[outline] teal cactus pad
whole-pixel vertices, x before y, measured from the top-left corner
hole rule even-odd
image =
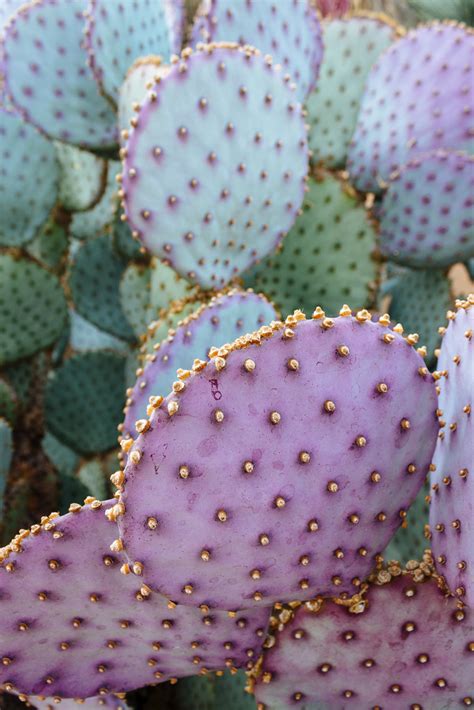
[[[324,54],[318,81],[315,88],[307,98],[306,105],[310,127],[309,136],[309,145],[313,153],[312,160],[316,163],[323,163],[328,167],[341,168],[345,165],[349,144],[356,126],[359,106],[368,73],[380,55],[395,39],[400,32],[388,17],[356,15],[324,21],[323,26]]]
[[[405,564],[411,560],[417,560],[422,558],[424,553],[430,546],[430,542],[425,535],[429,521],[429,505],[427,501],[427,496],[429,496],[429,481],[426,481],[420,490],[417,497],[409,509],[406,518],[405,525],[400,527],[383,553],[383,557],[387,560],[398,560]]]
[[[81,484],[83,484],[87,491],[87,494],[92,496],[99,500],[103,500],[107,498],[109,493],[109,481],[100,458],[95,458],[85,462],[78,468],[77,477]]]
[[[106,695],[104,696],[92,697],[81,701],[80,706],[86,710],[130,710],[130,708],[124,700],[114,695]],[[26,704],[27,707],[35,708],[37,710],[52,710],[57,703],[57,698],[51,697],[26,696],[20,693],[19,699]],[[76,700],[70,699],[65,700],[61,700],[61,710],[77,710],[78,704]]]
[[[407,331],[419,333],[420,343],[427,347],[427,360],[428,364],[434,364],[435,358],[434,350],[439,346],[440,338],[438,331],[438,324],[444,320],[446,311],[452,306],[452,299],[449,280],[443,271],[438,269],[407,269],[403,275],[396,279],[388,291],[391,295],[390,313],[393,321],[402,323]]]
[[[112,235],[114,248],[118,255],[127,261],[132,260],[139,260],[142,256],[142,248],[138,240],[133,238],[129,225],[121,219],[117,211],[116,217],[112,226]]]
[[[123,430],[124,435],[136,436],[135,421],[146,418],[150,395],[167,395],[172,389],[177,370],[191,368],[195,358],[205,358],[211,347],[233,342],[236,338],[255,331],[264,324],[276,320],[277,314],[273,306],[264,297],[250,292],[232,291],[227,294],[216,297],[186,318],[151,355],[145,358],[148,362],[136,381],[128,396]]]
[[[147,249],[169,262],[179,273],[205,287],[219,287],[274,249],[294,222],[303,199],[308,157],[305,126],[300,107],[280,68],[274,66],[255,49],[227,45],[210,45],[192,54],[188,48],[166,77],[154,86],[138,115],[137,125],[131,131],[125,150],[122,193],[130,225]]]
[[[45,399],[46,424],[50,432],[62,442],[78,453],[89,454],[106,451],[114,447],[117,440],[117,425],[121,421],[125,390],[124,379],[125,358],[115,353],[107,352],[91,352],[74,355],[52,374],[47,384]]]
[[[271,255],[244,275],[244,284],[267,293],[285,315],[299,307],[311,314],[316,302],[333,315],[338,312],[341,298],[347,300],[357,308],[369,305],[372,300],[379,266],[373,256],[376,246],[376,230],[363,203],[347,182],[325,171],[308,183],[309,190],[305,197],[302,214],[283,241],[282,249],[278,253]]]
[[[163,0],[166,21],[168,26],[170,41],[170,46],[173,53],[179,54],[181,50],[183,42],[183,36],[185,28],[186,16],[185,0]]]
[[[151,321],[142,337],[143,342],[140,349],[142,364],[145,362],[147,355],[152,355],[160,343],[167,338],[171,329],[176,329],[180,322],[190,315],[206,302],[206,299],[197,297],[196,300],[192,298],[188,300],[173,302],[167,311],[162,312],[156,320]]]
[[[79,458],[76,452],[64,444],[49,432],[46,433],[42,441],[42,448],[54,466],[61,475],[72,475],[76,469],[79,461]]]
[[[20,6],[24,4],[25,0],[2,0],[2,4],[0,6],[0,30],[6,24],[9,19],[17,10]]]
[[[268,0],[249,0],[237,3],[230,0],[203,0],[198,11],[192,35],[193,43],[202,42],[233,41],[243,45],[256,46],[263,54],[271,55],[276,63],[281,64],[284,71],[296,85],[298,100],[303,101],[316,83],[323,54],[322,30],[313,3],[308,0],[279,0],[275,2]]]
[[[56,201],[59,182],[59,169],[53,145],[47,140],[32,126],[24,123],[19,116],[0,106],[0,211],[1,215],[0,228],[0,246],[21,246],[31,241],[46,221]]]
[[[0,417],[4,419],[11,424],[14,424],[17,415],[18,405],[18,398],[12,386],[8,382],[3,379],[0,379]]]
[[[107,184],[103,195],[98,204],[91,209],[83,212],[73,214],[70,226],[71,235],[78,239],[85,240],[101,234],[106,228],[111,226],[115,219],[117,214],[118,205],[116,175],[120,172],[120,163],[113,161],[109,161],[108,165]]]
[[[54,270],[58,269],[65,257],[69,246],[69,237],[67,227],[54,219],[54,217],[47,221],[38,234],[27,246],[28,253],[48,268]]]
[[[151,322],[158,317],[160,312],[164,309],[168,309],[172,301],[184,298],[191,290],[190,284],[167,265],[155,258],[149,266],[131,263],[124,272],[120,285],[120,292],[122,308],[137,337],[142,336]]]
[[[163,0],[138,0],[123,2],[111,2],[107,0],[90,0],[87,11],[86,46],[90,64],[97,82],[104,94],[117,103],[120,89],[130,65],[139,57],[150,54],[160,55],[166,63],[171,53],[171,44],[167,19]]]
[[[0,365],[2,365],[33,354],[50,345],[59,338],[67,318],[67,311],[65,295],[58,279],[51,273],[32,260],[25,257],[17,257],[8,253],[0,254]]]
[[[233,710],[257,710],[254,697],[245,690],[248,680],[244,672],[240,671],[232,674],[227,671],[223,674],[199,676],[183,679],[177,684],[173,700],[173,707],[177,710]]]
[[[425,268],[429,266],[444,267],[474,256],[474,156],[453,151],[440,150],[415,157],[391,176],[380,213],[381,227],[381,249],[387,257],[403,264]]]
[[[0,417],[0,522],[1,524],[3,505],[3,498],[5,490],[8,473],[10,468],[13,451],[12,433],[10,425],[3,417]]]
[[[451,0],[447,3],[446,0],[408,0],[409,5],[417,14],[421,21],[426,21],[434,19],[452,19],[460,22],[464,22],[468,25],[474,26],[474,6],[470,0]]]
[[[75,0],[66,3],[53,0],[34,0],[22,6],[10,21],[3,36],[3,71],[5,76],[7,97],[26,119],[52,138],[80,146],[100,148],[114,145],[117,140],[115,117],[110,105],[100,94],[92,73],[86,63],[86,53],[82,46],[86,0]]]
[[[370,71],[362,99],[356,128],[349,151],[348,167],[355,185],[359,190],[380,192],[392,172],[418,154],[440,149],[473,151],[474,147],[474,128],[471,108],[474,101],[474,84],[470,79],[474,64],[474,34],[471,29],[453,22],[436,22],[410,31],[388,49]]]
[[[100,350],[112,350],[120,353],[128,351],[128,343],[106,332],[101,330],[74,311],[70,311],[70,328],[69,343],[73,350],[77,352]]]
[[[32,397],[36,396],[43,385],[48,372],[49,364],[45,351],[42,351],[31,357],[15,361],[3,368],[3,372],[8,381],[14,389],[18,399],[19,410],[22,411],[29,405]]]
[[[60,178],[59,200],[65,209],[73,212],[89,210],[98,203],[106,187],[107,171],[107,164],[105,160],[89,152],[64,143],[56,142],[56,151],[61,171]]]
[[[154,84],[168,73],[170,69],[169,65],[163,64],[161,57],[150,55],[151,56],[142,57],[135,61],[128,71],[125,79],[120,88],[118,103],[118,119],[122,140],[126,137],[123,131],[128,131],[131,125],[131,121],[135,116],[140,105],[147,95],[147,91],[151,90]]]
[[[125,263],[118,257],[113,249],[111,237],[106,234],[88,241],[75,253],[69,276],[69,282],[75,306],[78,313],[101,329],[123,339],[133,340],[134,336],[122,310],[119,292],[119,284],[125,269]]]

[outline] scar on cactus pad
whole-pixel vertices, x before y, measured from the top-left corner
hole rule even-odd
[[[448,327],[441,327],[442,343],[437,366],[439,395],[438,400],[440,430],[433,461],[430,519],[433,553],[437,570],[445,579],[451,590],[466,604],[474,607],[474,548],[473,544],[474,526],[473,508],[474,504],[473,461],[474,429],[473,425],[474,385],[474,293],[464,301],[458,301],[456,310],[448,312]]]
[[[319,701],[324,710],[336,708],[368,708],[432,710],[470,706],[474,703],[474,619],[472,610],[460,607],[447,593],[433,569],[430,555],[426,555],[421,562],[411,561],[405,570],[396,562],[379,568],[372,576],[368,588],[357,602],[349,607],[320,598],[290,609],[278,607],[271,625],[275,630],[275,637],[264,655],[254,690],[259,710],[286,710]]]
[[[387,314],[375,324],[366,310],[353,315],[346,305],[337,319],[329,319],[319,307],[310,321],[299,312],[219,349],[211,349],[209,361],[196,361],[192,370],[178,373],[179,387],[162,403],[160,398],[129,453],[125,474],[119,483],[120,499],[114,511],[129,561],[140,563],[146,583],[178,602],[231,609],[262,606],[303,596],[353,594],[403,520],[426,475],[437,438],[435,382],[413,346],[417,336],[403,337],[401,325],[391,331]]]
[[[281,69],[253,48],[224,43],[219,45],[204,45],[197,52],[185,49],[168,74],[154,86],[140,110],[125,147],[121,193],[127,217],[134,233],[149,251],[165,259],[182,275],[206,288],[218,288],[277,246],[294,221],[302,202],[307,171],[308,151],[302,109]]]
[[[124,691],[183,676],[230,667],[251,667],[258,657],[265,635],[268,613],[267,609],[247,611],[230,615],[223,611],[193,609],[175,604],[156,594],[136,574],[120,574],[128,569],[118,542],[114,542],[117,527],[105,518],[115,501],[99,502],[92,498],[84,507],[72,503],[69,513],[61,517],[51,514],[30,530],[21,532],[1,553],[0,574],[2,594],[0,598],[0,625],[2,662],[0,666],[0,682],[3,689],[27,694],[82,698]],[[41,648],[41,654],[31,653],[31,647]]]

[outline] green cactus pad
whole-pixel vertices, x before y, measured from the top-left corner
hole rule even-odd
[[[126,265],[116,254],[113,248],[111,237],[106,234],[88,241],[78,249],[74,256],[69,276],[69,283],[77,312],[95,325],[117,337],[130,340],[134,338],[133,332],[124,315],[120,301],[119,284]]]
[[[72,212],[88,210],[98,203],[106,187],[107,175],[107,165],[106,161],[87,151],[79,149],[69,145],[56,142],[56,151],[60,167],[60,176],[59,199],[64,208]]]
[[[256,710],[255,698],[244,690],[247,683],[247,678],[243,670],[233,674],[227,671],[222,675],[216,675],[196,676],[180,680],[176,686],[176,693],[174,699],[174,704],[177,710],[218,710],[226,709],[231,710]]]
[[[307,99],[308,121],[310,125],[309,144],[313,154],[313,161],[317,163],[322,162],[329,167],[336,168],[344,167],[349,144],[356,126],[359,105],[368,72],[379,56],[394,40],[400,31],[389,17],[364,15],[333,19],[323,23],[324,55],[317,86]]]
[[[65,445],[49,432],[47,432],[42,441],[42,448],[54,466],[61,475],[72,475],[77,467],[79,460],[78,455],[70,448]]]
[[[32,240],[47,219],[56,201],[59,181],[59,169],[53,145],[41,135],[30,125],[23,122],[20,117],[0,106],[0,179],[1,183],[0,196],[0,246],[21,246]]]
[[[121,220],[118,211],[112,227],[114,249],[116,250],[117,254],[128,261],[129,260],[140,259],[142,255],[142,248],[140,243],[133,237],[130,229],[127,223]]]
[[[17,396],[13,388],[9,383],[2,379],[0,379],[0,418],[4,418],[9,424],[14,424],[16,418],[18,406],[18,401]]]
[[[452,19],[460,22],[464,22],[469,25],[474,25],[474,6],[471,0],[408,0],[408,4],[417,14],[421,21],[427,21],[435,19]]]
[[[32,242],[28,246],[28,252],[36,259],[48,268],[53,269],[57,269],[66,254],[69,245],[67,228],[51,218],[44,226]]]
[[[155,258],[149,267],[132,263],[128,266],[123,275],[120,286],[120,292],[122,308],[137,337],[145,333],[147,327],[153,319],[157,318],[162,309],[168,309],[172,301],[185,297],[190,291],[191,287],[189,283],[175,272],[172,268]]]
[[[434,350],[440,345],[440,337],[438,333],[438,325],[444,321],[446,312],[452,305],[452,299],[450,291],[450,281],[442,270],[432,269],[406,269],[404,274],[393,282],[389,291],[393,297],[390,306],[390,314],[393,321],[402,323],[407,332],[417,332],[420,337],[420,345],[425,345],[427,349],[427,362],[432,365],[435,360]]]
[[[6,485],[7,478],[11,463],[13,449],[12,438],[12,432],[9,423],[4,419],[0,417],[0,521],[1,523],[3,504],[3,497]]]
[[[47,385],[45,399],[46,425],[53,435],[76,452],[88,454],[106,451],[116,446],[117,436],[117,425],[123,417],[124,394],[125,390],[124,377],[125,357],[111,352],[91,352],[74,355],[52,374]]]
[[[84,485],[87,490],[88,495],[92,495],[99,500],[105,500],[108,496],[108,482],[106,478],[106,473],[100,459],[96,458],[81,465],[77,473],[77,477],[81,484]]]
[[[303,212],[284,240],[281,251],[268,257],[244,275],[245,286],[266,293],[286,315],[298,307],[311,313],[316,303],[331,314],[337,314],[341,299],[350,302],[353,308],[357,308],[370,305],[379,267],[373,257],[376,244],[376,230],[363,204],[351,187],[341,179],[328,172],[321,172],[320,176],[308,182],[309,189],[303,204]]]
[[[44,351],[40,351],[37,355],[21,360],[15,362],[2,368],[5,376],[9,383],[13,388],[16,394],[18,402],[18,407],[20,411],[28,405],[32,397],[43,386],[49,367],[48,359]]]
[[[116,175],[120,172],[121,166],[119,162],[113,161],[109,161],[106,187],[101,199],[93,208],[84,212],[74,214],[71,221],[70,230],[72,236],[78,239],[85,240],[103,233],[106,228],[112,224],[117,213],[118,205]]]
[[[128,352],[128,343],[112,335],[101,330],[74,311],[70,311],[70,327],[69,344],[75,352],[103,350],[110,350],[122,353]]]
[[[409,560],[417,560],[422,558],[425,550],[431,546],[425,535],[425,527],[429,522],[429,507],[426,498],[429,493],[429,482],[427,481],[423,486],[414,502],[408,510],[406,521],[406,527],[400,527],[385,550],[383,555],[386,560],[398,560],[406,564]]]
[[[67,316],[66,299],[62,288],[57,278],[32,260],[25,257],[17,257],[6,253],[0,255],[0,365],[28,356],[52,344],[61,335]]]

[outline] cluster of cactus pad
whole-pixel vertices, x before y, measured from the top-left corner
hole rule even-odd
[[[450,710],[474,705],[474,293],[474,102],[474,18],[466,0],[399,0],[396,15],[370,11],[395,5],[386,0],[0,0],[0,708],[28,706],[179,710]]]

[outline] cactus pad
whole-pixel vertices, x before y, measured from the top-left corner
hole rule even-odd
[[[108,695],[88,698],[81,701],[80,706],[86,710],[130,710],[128,704],[122,699],[112,694]],[[26,703],[27,707],[31,707],[37,710],[53,710],[54,706],[58,704],[58,697],[49,697],[39,696],[33,697],[19,694],[19,699]],[[61,706],[61,710],[77,710],[78,704],[76,700],[70,699],[60,700]]]
[[[163,597],[153,594],[134,574],[122,575],[119,570],[124,561],[119,553],[110,549],[116,535],[116,527],[105,518],[104,510],[109,513],[113,500],[103,504],[92,500],[89,506],[72,506],[72,512],[60,518],[46,519],[27,536],[21,535],[5,550],[0,572],[2,594],[0,598],[0,630],[2,641],[2,658],[10,659],[0,665],[0,681],[5,689],[31,694],[54,695],[60,697],[86,697],[131,689],[177,677],[199,673],[204,668],[215,670],[229,666],[242,667],[258,657],[266,628],[268,610],[249,611],[231,616],[226,612],[197,610],[168,603]],[[32,644],[41,644],[41,654],[31,653]]]
[[[275,63],[281,64],[283,70],[296,85],[296,94],[299,101],[303,101],[316,83],[323,54],[322,31],[313,4],[307,0],[279,0],[277,4],[267,0],[252,0],[245,2],[236,3],[231,0],[203,0],[198,12],[193,30],[193,42],[235,41],[242,45],[251,45],[256,47],[264,54],[272,56]]]
[[[74,257],[69,278],[69,282],[74,301],[75,307],[78,313],[101,329],[106,331],[117,337],[130,340],[134,339],[133,332],[123,312],[120,299],[119,286],[126,265],[115,253],[110,236],[106,234],[88,241],[80,247]]]
[[[474,63],[474,34],[472,29],[452,22],[423,25],[411,31],[388,49],[369,73],[357,125],[350,149],[348,166],[356,186],[363,191],[379,191],[394,171],[418,154],[441,148],[453,150],[471,150],[474,146],[474,130],[471,107],[474,100],[474,87],[470,79]]]
[[[429,505],[427,501],[430,491],[429,481],[426,480],[417,497],[412,505],[409,509],[404,526],[401,526],[383,553],[385,560],[398,560],[404,563],[422,558],[426,550],[430,545],[428,538]]]
[[[474,388],[474,295],[470,295],[469,300],[460,302],[456,312],[448,313],[449,325],[444,334],[437,369],[444,375],[439,382],[439,413],[441,429],[433,460],[435,468],[431,475],[432,490],[431,494],[430,525],[432,536],[432,547],[438,572],[444,576],[452,592],[458,595],[467,604],[474,607],[474,487],[473,454],[474,430],[473,424]]]
[[[68,232],[66,227],[57,221],[53,217],[47,221],[38,234],[27,246],[28,253],[48,268],[54,270],[58,268],[65,257],[69,247]]]
[[[227,670],[224,674],[211,676],[196,676],[184,679],[176,684],[173,700],[173,709],[178,710],[219,710],[225,708],[229,710],[256,710],[255,700],[245,689],[247,682],[247,678],[243,670],[231,675]]]
[[[59,170],[53,145],[36,131],[31,125],[26,124],[16,115],[0,106],[0,212],[2,216],[0,224],[0,246],[20,246],[32,240],[46,221],[55,203],[58,191]]]
[[[176,54],[180,53],[183,41],[183,35],[185,27],[186,15],[185,0],[163,0],[166,21],[168,26],[170,44],[172,52]]]
[[[272,65],[257,50],[228,45],[208,45],[193,54],[188,49],[166,77],[156,84],[139,112],[137,124],[130,133],[124,162],[123,189],[126,213],[131,225],[144,245],[153,253],[166,259],[181,274],[205,287],[219,287],[276,247],[293,223],[303,198],[307,161],[306,133],[301,108],[283,77],[281,69]]]
[[[410,571],[404,571],[396,564],[380,569],[367,593],[368,606],[354,604],[352,610],[328,601],[304,604],[293,614],[282,614],[282,619],[290,619],[277,636],[275,645],[264,656],[261,679],[254,690],[261,710],[288,710],[319,701],[326,708],[382,708],[389,710],[405,708],[435,710],[468,706],[474,702],[474,620],[472,611],[459,609],[453,599],[447,599],[430,572],[431,565],[424,561],[409,565]]]
[[[165,403],[151,402],[151,418],[140,423],[141,434],[130,449],[121,493],[122,513],[117,519],[129,560],[142,562],[145,582],[179,602],[234,609],[323,594],[353,593],[372,566],[374,555],[386,546],[421,487],[435,446],[437,430],[435,386],[420,356],[399,333],[390,331],[388,316],[375,324],[366,310],[353,317],[346,306],[334,321],[317,309],[314,320],[304,321],[297,312],[284,323],[276,322],[213,353],[211,362],[196,361],[190,378],[185,370]]]
[[[58,279],[35,262],[25,257],[16,257],[8,253],[0,254],[0,365],[28,356],[51,344],[60,336],[67,317],[67,310],[65,296]]]
[[[86,63],[86,53],[82,46],[82,36],[85,24],[83,13],[86,7],[86,0],[76,0],[64,3],[53,0],[35,0],[24,5],[10,20],[5,30],[3,40],[3,71],[5,76],[7,97],[26,119],[52,138],[86,147],[106,147],[116,144],[115,116],[108,102],[100,95],[91,71]]]
[[[320,172],[318,179],[310,179],[301,214],[284,240],[281,251],[266,258],[243,276],[245,284],[268,294],[286,314],[297,308],[312,311],[315,303],[319,303],[331,314],[337,314],[342,296],[357,308],[369,305],[372,301],[378,270],[377,262],[373,258],[376,246],[376,230],[362,201],[346,181],[327,172]]]
[[[310,126],[309,144],[313,154],[312,160],[317,163],[323,162],[326,166],[342,168],[346,162],[348,147],[356,126],[359,105],[368,73],[379,56],[393,41],[398,33],[397,29],[388,17],[355,16],[323,22],[324,55],[319,78],[316,87],[308,97],[306,104]]]
[[[135,59],[144,55],[152,54],[161,55],[164,61],[168,61],[171,52],[169,31],[164,6],[164,0],[135,0],[131,2],[111,3],[107,0],[89,0],[86,36],[86,44],[90,65],[101,90],[114,101],[118,102],[120,88],[125,78],[128,69]]]
[[[99,236],[108,227],[112,225],[117,214],[118,205],[116,176],[120,170],[120,163],[113,161],[109,161],[108,165],[107,184],[103,195],[98,204],[91,209],[83,212],[73,214],[70,227],[71,235],[78,239],[88,239],[95,236]]]
[[[0,379],[0,417],[4,418],[9,424],[14,424],[16,418],[18,406],[18,398],[12,386],[8,382],[3,379]]]
[[[84,353],[73,356],[52,374],[47,385],[45,401],[46,423],[49,430],[65,444],[80,453],[89,454],[105,451],[112,448],[116,443],[116,428],[122,417],[124,393],[124,372],[125,358],[117,354],[103,351]]]
[[[124,433],[136,438],[135,422],[146,417],[150,396],[164,394],[171,392],[178,368],[186,369],[192,366],[194,358],[206,358],[210,348],[231,342],[240,336],[257,329],[264,324],[275,319],[277,315],[273,306],[263,297],[250,292],[232,291],[226,295],[216,297],[208,304],[203,305],[191,315],[184,319],[178,327],[161,343],[156,343],[156,348],[153,355],[148,356],[148,361],[129,395],[124,424]]]
[[[91,153],[57,141],[56,150],[61,170],[59,197],[61,203],[64,208],[72,212],[88,210],[98,203],[106,187],[107,169],[107,162]]]
[[[160,81],[169,71],[170,67],[162,63],[161,57],[151,56],[142,57],[135,61],[128,71],[125,79],[120,88],[118,103],[118,120],[121,131],[126,131],[130,128],[131,120],[135,115],[140,105],[147,95],[147,91],[151,90],[156,81]],[[122,141],[123,139],[126,134],[122,134]]]
[[[9,423],[2,417],[0,417],[0,525],[2,520],[3,500],[7,478],[9,471],[13,452],[12,431]]]
[[[191,298],[173,302],[167,310],[160,313],[158,318],[152,321],[148,324],[146,332],[142,336],[142,345],[140,349],[140,358],[143,364],[146,360],[146,355],[153,355],[155,351],[155,346],[167,338],[171,329],[175,330],[180,323],[206,302],[206,299]],[[133,385],[136,378],[134,378]]]
[[[380,214],[381,224],[381,247],[386,256],[400,263],[423,268],[430,266],[444,267],[459,261],[463,261],[474,255],[474,156],[450,151],[439,150],[413,159],[391,176],[387,193],[384,197]]]
[[[78,314],[74,311],[70,311],[70,326],[69,343],[75,352],[99,350],[111,350],[122,353],[128,353],[128,344],[125,342],[106,332],[101,330]]]

